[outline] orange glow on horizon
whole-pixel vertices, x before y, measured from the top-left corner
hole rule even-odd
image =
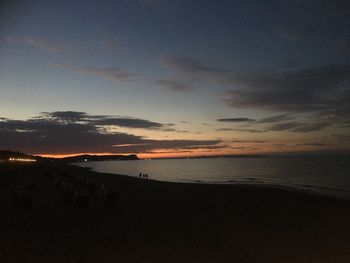
[[[138,156],[138,158],[142,159],[163,158],[175,158],[203,156],[227,155],[233,154],[237,154],[238,153],[228,152],[212,152],[198,151],[196,152],[167,152],[161,153],[163,152],[151,153],[85,153],[63,154],[35,154],[35,156],[39,156],[49,158],[55,158],[59,159],[61,158],[72,157],[80,155],[95,155],[99,156],[106,155],[130,155],[134,154]],[[244,153],[240,153],[238,154],[242,154]]]
[[[38,156],[46,158],[55,158],[59,159],[61,158],[72,157],[80,155],[94,155],[98,156],[107,155],[115,155],[115,153],[73,153],[71,154],[34,154],[34,156]],[[122,155],[129,155],[127,154],[119,154]]]
[[[141,159],[166,158],[181,158],[192,157],[205,156],[238,155],[261,155],[268,154],[266,155],[275,154],[281,154],[303,152],[312,152],[312,148],[308,149],[305,147],[290,147],[283,149],[277,149],[268,145],[257,150],[239,149],[224,149],[220,151],[212,151],[203,149],[186,151],[186,149],[173,150],[163,149],[157,150],[156,152],[142,153],[112,153],[108,152],[102,153],[101,152],[97,153],[91,152],[87,153],[85,152],[81,153],[61,154],[33,154],[36,156],[51,158],[60,158],[71,157],[81,155],[94,155],[98,156],[105,155],[137,155]]]

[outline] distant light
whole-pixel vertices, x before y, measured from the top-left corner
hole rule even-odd
[[[18,162],[34,162],[38,161],[36,159],[22,158],[17,158],[11,157],[10,159],[9,157],[9,161]]]
[[[85,159],[84,158],[84,162],[87,162],[89,160]]]

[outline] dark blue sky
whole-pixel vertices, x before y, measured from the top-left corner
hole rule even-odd
[[[32,117],[40,115],[42,121],[53,121],[51,115],[43,116],[42,112],[85,112],[89,115],[102,115],[161,123],[158,127],[131,127],[116,125],[96,126],[96,149],[88,151],[105,152],[114,152],[119,138],[108,147],[98,145],[102,131],[137,136],[144,140],[186,140],[190,144],[201,139],[204,144],[191,150],[204,153],[221,152],[230,153],[245,152],[315,151],[348,150],[350,145],[343,140],[349,135],[349,97],[350,13],[349,2],[341,0],[309,1],[189,1],[135,0],[113,1],[38,1],[22,1],[2,6],[3,13],[0,28],[0,62],[1,116],[7,120],[0,122],[0,135],[7,139],[5,129],[11,121],[22,121],[31,126]],[[123,150],[128,152],[177,151],[187,147],[182,145],[156,146],[144,149],[136,139],[137,145]],[[39,153],[45,153],[44,149],[23,141],[24,150]],[[73,151],[47,149],[47,153],[68,153],[84,151],[78,144]],[[3,143],[0,147],[15,148],[19,145]],[[97,125],[86,119],[80,121],[86,125]],[[15,129],[17,138],[23,135],[23,130]],[[218,141],[214,148],[211,144],[214,139]],[[62,120],[54,119],[58,124],[63,125]],[[27,128],[34,134],[38,131]],[[265,143],[251,143],[258,140]]]

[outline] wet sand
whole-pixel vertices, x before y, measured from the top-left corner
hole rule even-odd
[[[327,262],[350,262],[350,202],[331,198],[286,190],[257,186],[188,184],[160,182],[129,177],[95,173],[83,168],[60,165],[37,164],[11,165],[0,164],[1,205],[0,216],[0,262],[170,262]],[[99,187],[103,183],[112,191],[119,192],[119,205],[107,207],[103,204],[102,195],[97,191],[90,196],[90,203],[88,208],[78,210],[69,205],[64,205],[62,191],[57,189],[48,175],[63,176],[68,174],[76,178],[89,178],[88,181]],[[11,190],[24,178],[35,183],[37,188],[33,194],[33,207],[28,209],[19,209],[11,199]]]

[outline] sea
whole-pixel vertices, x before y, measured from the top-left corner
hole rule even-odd
[[[284,188],[291,188],[297,190],[317,193],[350,200],[350,156],[304,156],[302,157],[255,157],[211,158],[185,159],[158,159],[148,160],[114,161],[84,162],[76,164],[83,167],[90,167],[93,171],[131,176],[138,178],[140,173],[144,174],[148,173],[148,179],[161,181],[189,183],[226,184],[248,184],[261,185]]]

